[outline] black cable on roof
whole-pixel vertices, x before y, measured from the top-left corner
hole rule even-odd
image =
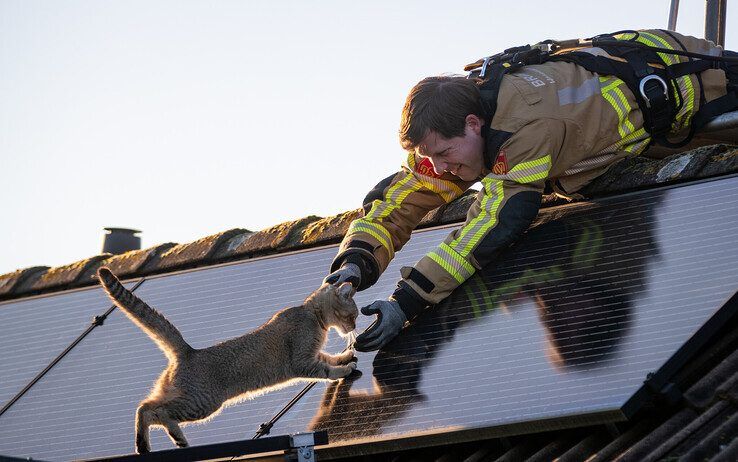
[[[19,392],[4,405],[0,411],[0,417],[49,371],[75,347],[79,343],[98,326],[102,326],[106,319],[116,307],[113,304],[106,312],[101,315],[94,316],[88,328],[81,334],[64,350],[55,358],[38,374]],[[146,280],[142,277],[130,290],[133,292]]]

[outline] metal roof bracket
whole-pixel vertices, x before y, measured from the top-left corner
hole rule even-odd
[[[298,433],[290,436],[292,450],[293,450],[297,457],[297,462],[312,462],[316,460],[314,448],[315,444],[314,434],[312,432],[308,433]]]

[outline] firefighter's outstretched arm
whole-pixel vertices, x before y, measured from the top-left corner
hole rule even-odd
[[[412,232],[426,213],[458,197],[471,186],[472,182],[464,182],[449,174],[441,176],[435,175],[431,163],[409,152],[407,162],[401,171],[386,178],[374,187],[364,200],[364,216],[352,222],[331,265],[331,272],[323,281],[329,283],[351,282],[360,291],[373,285],[386,268],[396,252],[400,250],[410,237]]]
[[[379,307],[382,314],[371,327],[357,337],[356,348],[362,352],[381,348],[399,333],[406,321],[411,321],[427,307],[441,301],[479,269],[491,262],[506,248],[517,240],[525,231],[536,217],[540,206],[544,183],[552,168],[551,138],[545,125],[542,121],[532,125],[529,130],[522,130],[508,140],[501,150],[506,162],[482,179],[482,188],[468,213],[466,223],[460,228],[455,230],[435,249],[427,254],[413,267],[405,267],[401,269],[402,278],[388,300],[376,302],[372,306]]]

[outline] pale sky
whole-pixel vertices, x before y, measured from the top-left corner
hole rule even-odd
[[[461,72],[464,64],[509,47],[542,40],[584,37],[620,29],[666,28],[670,0],[568,1],[294,1],[68,1],[0,0],[0,196],[2,200],[0,274],[35,265],[59,266],[101,253],[104,226],[140,228],[143,249],[165,242],[185,243],[236,227],[254,231],[309,215],[328,216],[359,207],[365,194],[375,183],[397,170],[405,157],[397,139],[400,112],[407,92],[423,76]],[[704,0],[681,0],[677,32],[702,37],[704,29]],[[726,49],[738,50],[738,7],[728,8]]]

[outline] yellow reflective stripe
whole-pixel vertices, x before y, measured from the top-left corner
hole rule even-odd
[[[411,170],[415,170],[415,154],[411,152],[409,152],[408,155],[407,163],[409,167]]]
[[[618,149],[621,149],[627,152],[639,154],[647,147],[650,141],[650,137],[647,136],[645,139],[639,139],[642,135],[647,135],[646,129],[640,129],[627,137],[622,140]]]
[[[523,162],[518,164],[511,169],[510,172],[516,172],[527,169],[537,167],[543,165],[550,164],[550,154],[540,158],[532,161]]]
[[[651,46],[665,48],[670,49],[674,48],[663,38],[651,33],[645,32],[639,32],[640,35],[637,41]],[[675,59],[677,59],[676,55],[671,55],[663,53],[657,53],[662,60],[668,65],[673,64]],[[660,43],[658,44],[654,43],[653,39],[654,40]]]
[[[368,221],[364,218],[353,221],[347,233],[348,234],[352,234],[358,232],[364,232],[374,237],[389,252],[390,260],[394,255],[394,249],[391,237],[387,229],[379,224]]]
[[[551,165],[551,158],[549,154],[545,156],[535,160],[521,163],[513,167],[507,175],[504,175],[508,178],[522,184],[529,183],[547,178]]]
[[[621,122],[621,124],[624,124],[627,129],[627,134],[634,132],[635,128],[628,118],[626,114],[629,114],[632,109],[628,102],[626,97],[620,88],[615,88],[614,92],[618,97],[624,108],[624,111],[626,115]]]
[[[460,255],[446,243],[441,243],[438,250],[442,251],[453,259],[459,266],[459,268],[463,268],[466,272],[468,277],[472,275],[475,271],[475,267]]]
[[[463,191],[454,183],[450,181],[424,176],[421,180],[424,187],[437,194],[438,194],[447,204],[463,193]]]
[[[619,79],[609,82],[608,78],[601,77],[600,80],[601,85],[604,85],[601,90],[603,98],[614,108],[618,116],[618,129],[619,135],[623,138],[633,132],[635,128],[628,116],[632,109],[625,95],[619,87],[625,83]]]
[[[489,201],[489,197],[486,198],[490,206],[486,213],[489,217],[474,233],[471,239],[463,249],[462,256],[467,257],[486,233],[497,224],[497,212],[504,196],[503,183],[502,181],[497,181],[495,185],[494,201]]]
[[[538,173],[523,177],[517,178],[516,177],[516,182],[523,184],[528,183],[530,183],[544,179],[548,178],[548,169],[547,171]]]
[[[465,281],[459,274],[455,272],[453,266],[451,265],[435,253],[432,252],[427,255],[430,259],[434,261],[440,266],[458,282],[461,284]]]
[[[460,255],[445,243],[441,243],[437,249],[429,253],[427,256],[437,263],[448,273],[461,284],[475,273],[475,268]]]
[[[601,89],[601,92],[608,92],[624,83],[623,81],[619,79],[613,78],[612,81]],[[611,79],[607,77],[600,77],[600,83],[603,84],[607,81]]]
[[[486,177],[482,179],[485,190],[485,196],[481,202],[479,215],[472,220],[460,230],[459,238],[454,239],[449,246],[452,248],[464,258],[468,257],[479,241],[487,231],[496,225],[497,221],[497,212],[504,197],[503,181],[495,178]]]
[[[602,95],[610,104],[615,110],[618,116],[619,121],[622,121],[624,117],[623,111],[610,93],[603,93]],[[626,136],[622,123],[618,123],[618,130],[621,138]]]
[[[385,218],[394,210],[399,207],[404,199],[411,193],[420,189],[422,185],[412,174],[408,174],[390,188],[385,195],[385,200],[374,206],[366,217],[368,219],[373,220]]]

